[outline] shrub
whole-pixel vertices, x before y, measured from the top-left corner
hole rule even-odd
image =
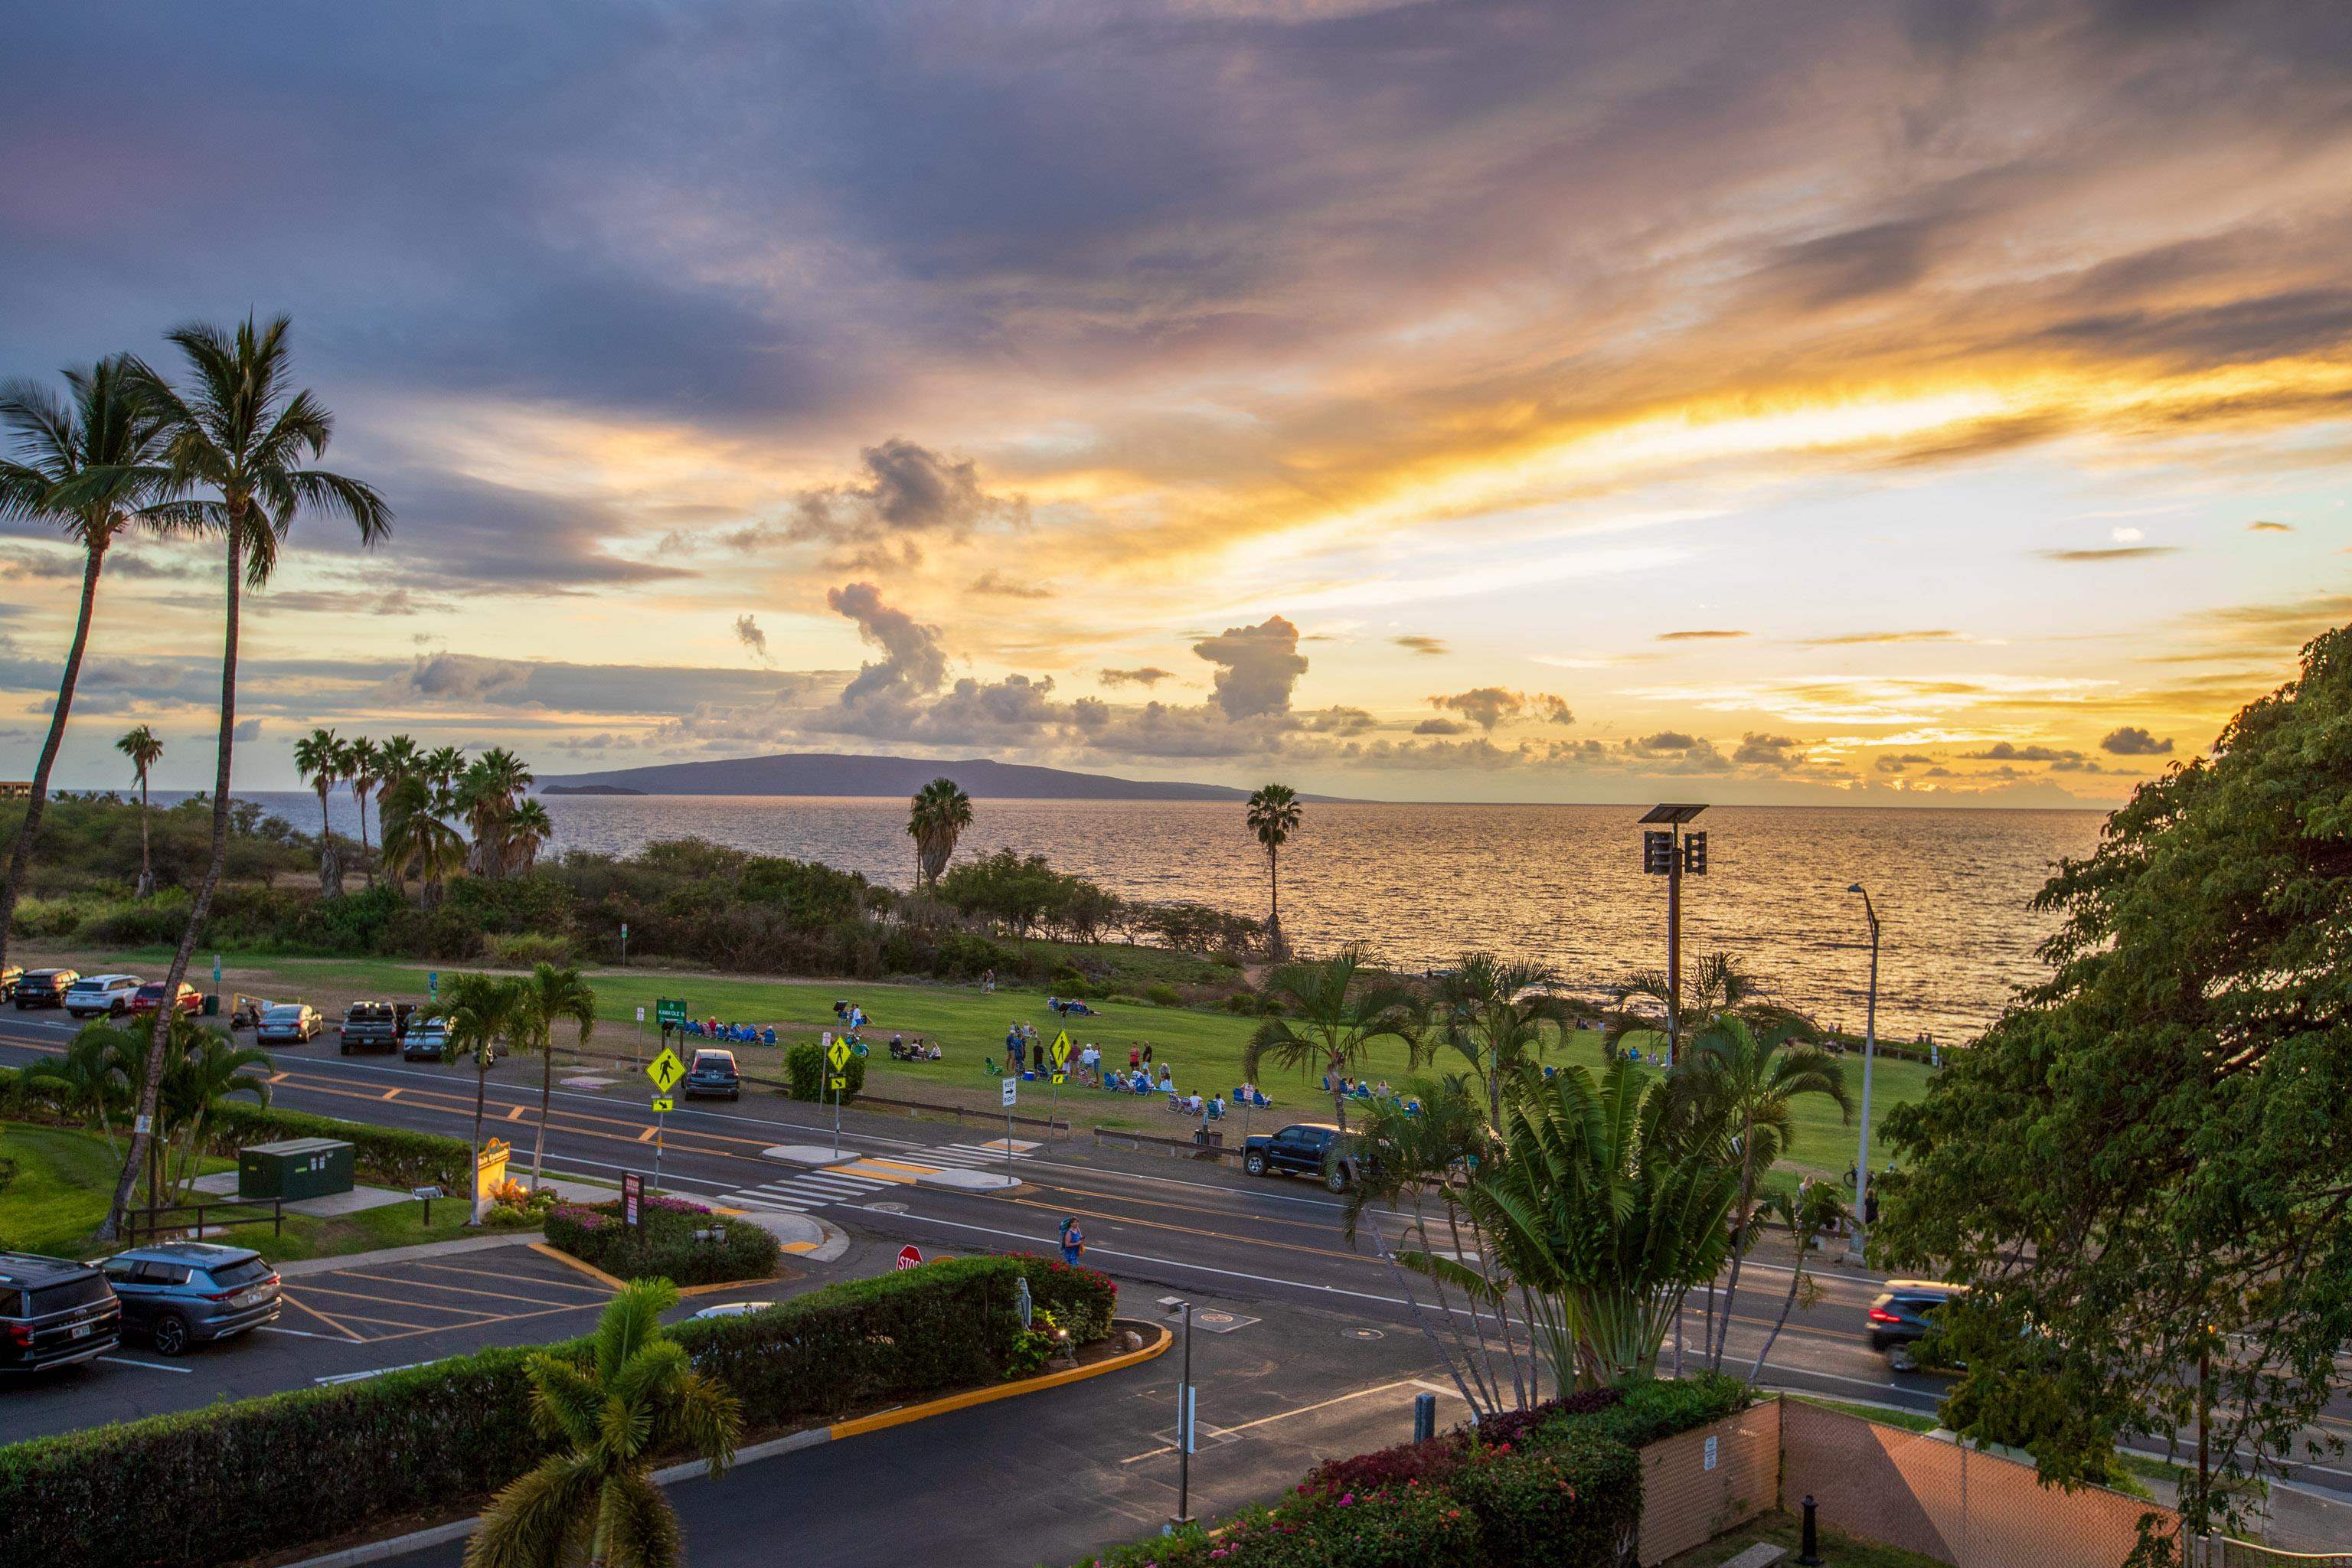
[[[1489,1446],[1523,1442],[1531,1431],[1559,1416],[1590,1415],[1616,1406],[1626,1398],[1622,1388],[1606,1387],[1579,1392],[1567,1397],[1543,1402],[1524,1410],[1503,1412],[1477,1424],[1473,1432],[1477,1440]]]
[[[1249,1016],[1255,1014],[1260,1006],[1260,999],[1255,994],[1246,991],[1231,994],[1227,996],[1224,1004],[1227,1011],[1235,1015]]]
[[[1452,1433],[1423,1442],[1406,1444],[1349,1458],[1327,1460],[1309,1471],[1302,1486],[1303,1491],[1335,1494],[1400,1489],[1409,1483],[1436,1485],[1461,1468],[1470,1450],[1469,1439],[1462,1433]]]
[[[1559,1447],[1473,1448],[1473,1456],[1445,1488],[1477,1517],[1486,1563],[1495,1564],[1607,1563],[1633,1561],[1630,1548],[1638,1529],[1642,1480],[1639,1457],[1631,1447],[1601,1439],[1580,1436]]]
[[[1180,1006],[1183,1005],[1183,998],[1174,986],[1164,983],[1150,985],[1145,993],[1146,1000],[1155,1005],[1165,1007]]]
[[[785,1056],[785,1068],[793,1099],[814,1101],[831,1100],[834,1092],[827,1085],[831,1068],[825,1047],[813,1040],[803,1040],[789,1047]],[[848,1081],[841,1092],[844,1104],[854,1101],[863,1089],[867,1058],[852,1053],[843,1075]]]
[[[715,1215],[706,1207],[674,1198],[654,1195],[640,1203],[640,1224],[633,1229],[624,1222],[622,1200],[590,1205],[560,1205],[548,1212],[544,1224],[547,1243],[624,1279],[660,1276],[684,1287],[764,1278],[773,1273],[780,1248],[776,1237],[758,1225]],[[698,1239],[698,1232],[719,1231],[716,1240]]]
[[[570,963],[573,947],[568,936],[526,932],[509,935],[486,936],[483,945],[485,960],[494,966],[526,970],[541,962],[560,966]]]
[[[461,1194],[467,1190],[473,1153],[469,1142],[456,1138],[347,1121],[319,1115],[224,1100],[215,1102],[206,1120],[206,1152],[231,1155],[242,1146],[299,1137],[327,1137],[353,1143],[355,1173],[361,1179],[400,1189],[434,1184]]]
[[[109,947],[136,947],[176,944],[185,926],[190,906],[190,897],[181,889],[168,889],[147,900],[127,900],[106,904],[81,922],[79,934],[82,941]]]
[[[547,1450],[530,1419],[529,1349],[500,1347],[336,1387],[305,1389],[0,1447],[0,1563],[74,1563],[79,1568],[155,1568],[184,1563],[237,1562],[295,1549],[480,1495],[530,1468]],[[1112,1293],[1099,1276],[1025,1258],[968,1258],[833,1286],[741,1319],[680,1322],[669,1331],[700,1369],[728,1383],[752,1433],[999,1380],[1019,1333],[1012,1279],[1026,1275],[1036,1301],[1073,1329],[1079,1320],[1107,1324]],[[543,1348],[576,1361],[587,1353],[585,1341]]]

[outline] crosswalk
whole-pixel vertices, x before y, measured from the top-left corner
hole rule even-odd
[[[749,1209],[802,1212],[834,1205],[854,1204],[887,1188],[912,1184],[920,1175],[951,1167],[980,1168],[1003,1164],[1006,1159],[1005,1144],[1001,1140],[993,1143],[957,1143],[887,1155],[850,1157],[839,1164],[797,1172],[721,1195],[719,1204]],[[1015,1162],[1033,1158],[1036,1144],[1015,1139],[1011,1154]]]

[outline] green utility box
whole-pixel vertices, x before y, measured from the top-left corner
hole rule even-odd
[[[247,1199],[304,1199],[352,1192],[354,1185],[354,1152],[352,1143],[325,1138],[302,1138],[242,1148],[238,1159],[238,1197]]]

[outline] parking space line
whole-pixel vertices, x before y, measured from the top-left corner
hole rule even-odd
[[[286,1287],[281,1291],[281,1300],[304,1310],[336,1330],[347,1339],[355,1342],[364,1341],[365,1337],[347,1328],[333,1318],[299,1300],[292,1287]],[[288,1332],[301,1332],[289,1330]]]
[[[530,1250],[553,1259],[600,1282],[610,1290],[616,1293],[626,1289],[626,1283],[582,1259],[573,1257],[543,1242],[528,1243]]]
[[[398,1285],[414,1283],[432,1290],[482,1296],[527,1305],[552,1307],[576,1304],[458,1286],[437,1281],[411,1281],[394,1277],[375,1275],[358,1270],[339,1271],[340,1276],[348,1279],[362,1279]]]
[[[380,1343],[402,1338],[414,1337],[417,1334],[443,1332],[484,1326],[478,1324],[453,1324],[440,1326],[412,1328],[409,1331],[396,1334],[369,1336],[367,1342]],[[540,1311],[516,1314],[493,1321],[498,1323],[520,1322],[539,1317],[581,1310],[576,1307],[545,1309]]]
[[[433,1302],[414,1300],[319,1286],[306,1282],[301,1287],[303,1291],[335,1295],[410,1310],[458,1313],[480,1319],[495,1321],[501,1316],[498,1313],[464,1306],[445,1306]]]
[[[587,1283],[563,1279],[544,1279],[530,1275],[525,1281],[536,1288],[565,1289],[589,1292],[600,1298],[611,1295],[610,1288],[599,1283]],[[430,1261],[418,1261],[414,1267],[457,1273],[499,1281],[512,1281],[514,1277],[495,1272]]]
[[[97,1361],[115,1364],[138,1367],[161,1372],[185,1374],[192,1373],[194,1368],[178,1366],[110,1355],[101,1355],[92,1359]]]
[[[353,1322],[383,1324],[400,1329],[432,1332],[436,1325],[418,1325],[399,1320],[394,1320],[356,1313],[345,1313]],[[373,1342],[391,1336],[371,1333],[356,1335],[359,1342]],[[445,1328],[469,1328],[482,1326],[475,1323],[440,1325]]]

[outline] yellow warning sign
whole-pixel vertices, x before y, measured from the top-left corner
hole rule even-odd
[[[667,1095],[685,1075],[686,1070],[680,1059],[673,1049],[665,1047],[645,1069],[657,1090]]]
[[[853,1052],[845,1039],[836,1039],[828,1050],[828,1059],[837,1073],[845,1068]]]
[[[1051,1048],[1053,1061],[1058,1067],[1066,1067],[1072,1051],[1072,1043],[1066,1030],[1057,1033]]]

